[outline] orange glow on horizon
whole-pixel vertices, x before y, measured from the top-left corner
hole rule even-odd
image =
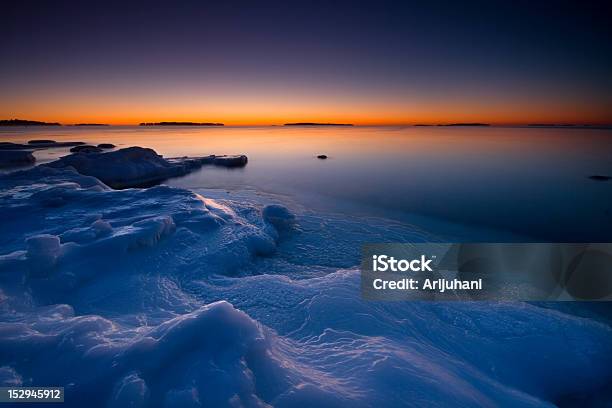
[[[134,125],[144,122],[182,121],[197,122],[217,122],[232,126],[246,126],[279,125],[292,122],[350,123],[357,125],[401,125],[424,124],[429,125],[472,122],[486,123],[494,125],[521,125],[533,123],[572,124],[586,124],[599,125],[612,123],[612,116],[605,106],[584,102],[580,104],[574,102],[524,103],[512,100],[495,101],[485,98],[443,101],[430,99],[419,101],[391,98],[363,98],[333,97],[321,98],[311,97],[295,98],[267,97],[228,95],[210,95],[205,101],[197,96],[163,97],[159,95],[143,96],[100,95],[93,99],[78,95],[55,96],[55,103],[40,95],[21,95],[11,100],[0,101],[0,119],[25,119],[66,124],[87,123],[101,123],[113,125]]]
[[[71,125],[81,123],[98,123],[118,126],[125,125],[137,125],[142,122],[209,122],[222,123],[228,126],[256,126],[281,125],[285,123],[304,122],[331,123],[348,123],[358,126],[390,126],[422,124],[427,125],[445,125],[455,123],[485,123],[493,125],[523,125],[535,123],[590,125],[609,125],[612,121],[603,116],[570,114],[566,115],[540,115],[536,114],[528,115],[502,115],[454,114],[449,112],[448,114],[391,115],[357,114],[310,114],[276,115],[239,114],[225,115],[165,114],[146,113],[138,114],[131,112],[112,114],[108,113],[104,114],[55,114],[16,112],[0,113],[0,119],[20,119],[50,122],[58,122],[64,125]]]

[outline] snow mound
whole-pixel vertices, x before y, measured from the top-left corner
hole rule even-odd
[[[64,385],[69,406],[79,406],[78,401],[96,395],[89,404],[93,406],[123,407],[128,406],[228,406],[232,403],[244,406],[266,406],[255,393],[255,379],[249,365],[271,360],[267,355],[269,349],[262,326],[226,302],[216,302],[168,320],[159,325],[136,332],[98,316],[76,316],[70,308],[62,306],[38,310],[40,316],[26,323],[10,322],[0,323],[0,360],[19,367],[20,372],[34,377],[37,383],[57,382]],[[0,375],[3,385],[22,382],[20,375],[9,366],[3,366]],[[46,359],[32,359],[30,354],[34,348]]]
[[[162,186],[145,189],[112,190],[95,178],[81,175],[71,168],[59,169],[42,166],[25,171],[11,173],[0,177],[0,203],[3,209],[0,215],[3,232],[0,236],[0,244],[3,252],[0,256],[0,272],[7,271],[7,275],[0,275],[0,281],[24,281],[23,293],[30,292],[46,301],[60,302],[71,296],[80,303],[79,289],[104,276],[119,287],[125,287],[125,275],[108,273],[115,270],[130,271],[133,277],[150,269],[167,268],[168,273],[178,276],[238,275],[243,274],[242,268],[254,257],[272,255],[276,249],[277,232],[261,218],[248,219],[225,204],[185,190]],[[147,291],[139,287],[132,296],[148,297]],[[255,212],[255,208],[244,208],[248,212]],[[123,293],[112,294],[123,297]],[[82,302],[88,303],[84,295]]]

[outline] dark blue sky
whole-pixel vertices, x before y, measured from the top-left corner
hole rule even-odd
[[[332,120],[346,118],[359,123],[398,123],[469,120],[514,123],[536,121],[577,122],[612,122],[612,15],[605,3],[487,2],[431,2],[417,5],[404,2],[212,2],[192,1],[131,3],[22,1],[3,5],[3,16],[0,28],[0,85],[3,95],[0,105],[0,116],[76,121],[90,119],[119,123],[149,119],[207,119],[238,123],[263,123],[292,119]]]

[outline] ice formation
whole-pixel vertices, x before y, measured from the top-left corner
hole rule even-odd
[[[166,165],[156,159],[130,167],[112,151],[103,169],[97,169],[99,153],[70,155],[59,163],[0,176],[0,386],[30,385],[65,386],[66,406],[118,407],[283,406],[546,406],[610,401],[606,389],[612,381],[612,329],[605,319],[566,313],[555,307],[518,303],[467,303],[367,302],[360,299],[358,264],[360,242],[415,240],[424,238],[405,226],[367,219],[321,215],[245,193],[233,199],[161,185],[145,189],[114,190],[107,186],[126,177],[147,178],[143,174],[168,175]],[[131,151],[151,159],[152,151]]]

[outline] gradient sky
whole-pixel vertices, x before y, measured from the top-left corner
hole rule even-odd
[[[226,2],[182,1],[157,3],[18,1],[3,5],[0,27],[0,118],[19,118],[67,123],[86,122],[130,124],[146,121],[212,121],[230,124],[271,124],[292,121],[333,121],[369,124],[441,123],[475,121],[499,124],[544,123],[612,123],[612,14],[606,3],[486,2],[453,1],[414,5],[403,2]]]

